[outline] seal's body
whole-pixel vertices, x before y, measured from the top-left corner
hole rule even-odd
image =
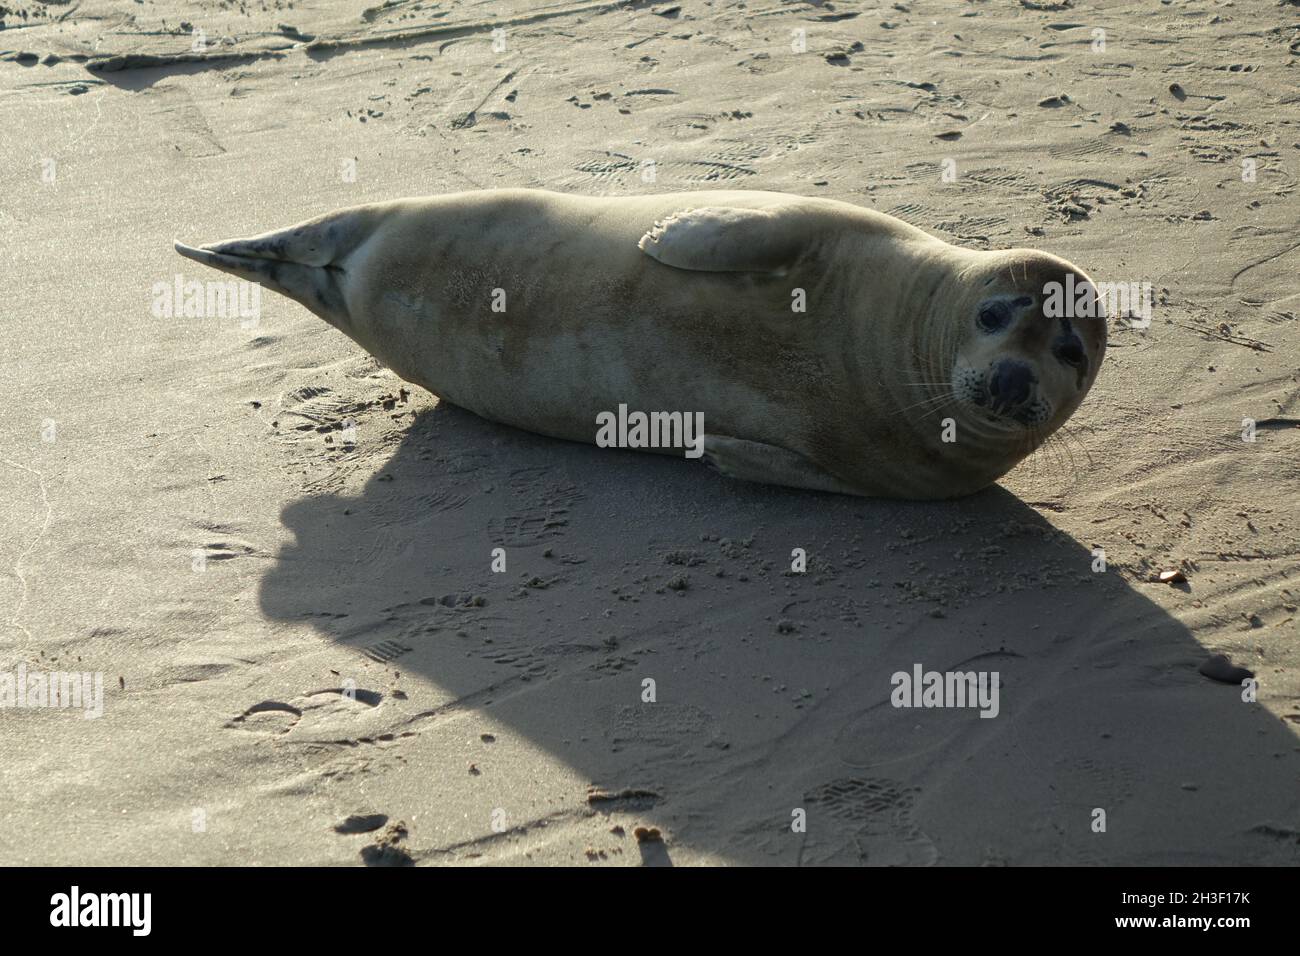
[[[491,190],[344,209],[281,231],[196,249],[176,244],[183,255],[284,292],[341,330],[402,377],[486,418],[551,436],[593,443],[601,414],[618,410],[703,413],[705,455],[719,470],[739,478],[849,493],[943,499],[977,491],[1008,471],[1072,413],[1095,377],[1104,348],[1105,323],[1043,317],[1044,283],[1088,278],[1061,259],[1026,250],[992,253],[958,249],[888,216],[842,202],[762,192],[714,192],[594,199],[533,190]]]

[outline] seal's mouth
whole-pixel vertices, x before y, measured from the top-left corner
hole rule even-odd
[[[989,390],[985,386],[969,397],[969,404],[975,406],[978,415],[986,421],[996,424],[1013,424],[1027,428],[1042,423],[1046,418],[1046,402],[1037,398],[1027,403],[1013,404],[990,395]]]
[[[1031,408],[1020,406],[1009,406],[987,398],[987,392],[983,398],[977,396],[971,399],[971,403],[978,409],[977,414],[988,423],[998,425],[1012,425],[1027,429],[1042,422]]]

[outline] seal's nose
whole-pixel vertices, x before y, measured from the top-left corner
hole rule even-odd
[[[1022,405],[1029,399],[1033,386],[1037,381],[1029,365],[1025,362],[1011,359],[1002,359],[994,367],[989,378],[988,389],[994,408],[1009,408]]]

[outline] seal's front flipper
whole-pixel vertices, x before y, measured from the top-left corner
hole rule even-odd
[[[807,231],[790,211],[727,207],[699,207],[680,211],[658,222],[640,239],[638,246],[645,253],[663,264],[686,270],[713,272],[752,272],[783,273],[795,262],[804,250]]]
[[[801,455],[773,445],[723,436],[705,435],[703,449],[705,461],[725,476],[759,483],[772,484],[851,495],[862,495],[859,491],[826,472]]]

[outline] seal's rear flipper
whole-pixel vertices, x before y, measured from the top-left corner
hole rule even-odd
[[[224,241],[197,248],[176,241],[175,250],[187,258],[262,285],[297,301],[331,324],[346,331],[350,321],[341,285],[347,257],[364,242],[382,211],[380,207],[364,206],[339,211],[280,230],[249,238]]]
[[[825,471],[803,456],[774,445],[724,436],[706,435],[704,439],[704,457],[707,463],[723,475],[741,480],[851,495],[862,495],[863,493]]]
[[[804,251],[810,232],[795,213],[778,209],[760,209],[725,207],[699,207],[681,211],[658,222],[639,240],[638,247],[649,256],[666,265],[685,270],[713,272],[763,272],[780,274],[788,270]]]

